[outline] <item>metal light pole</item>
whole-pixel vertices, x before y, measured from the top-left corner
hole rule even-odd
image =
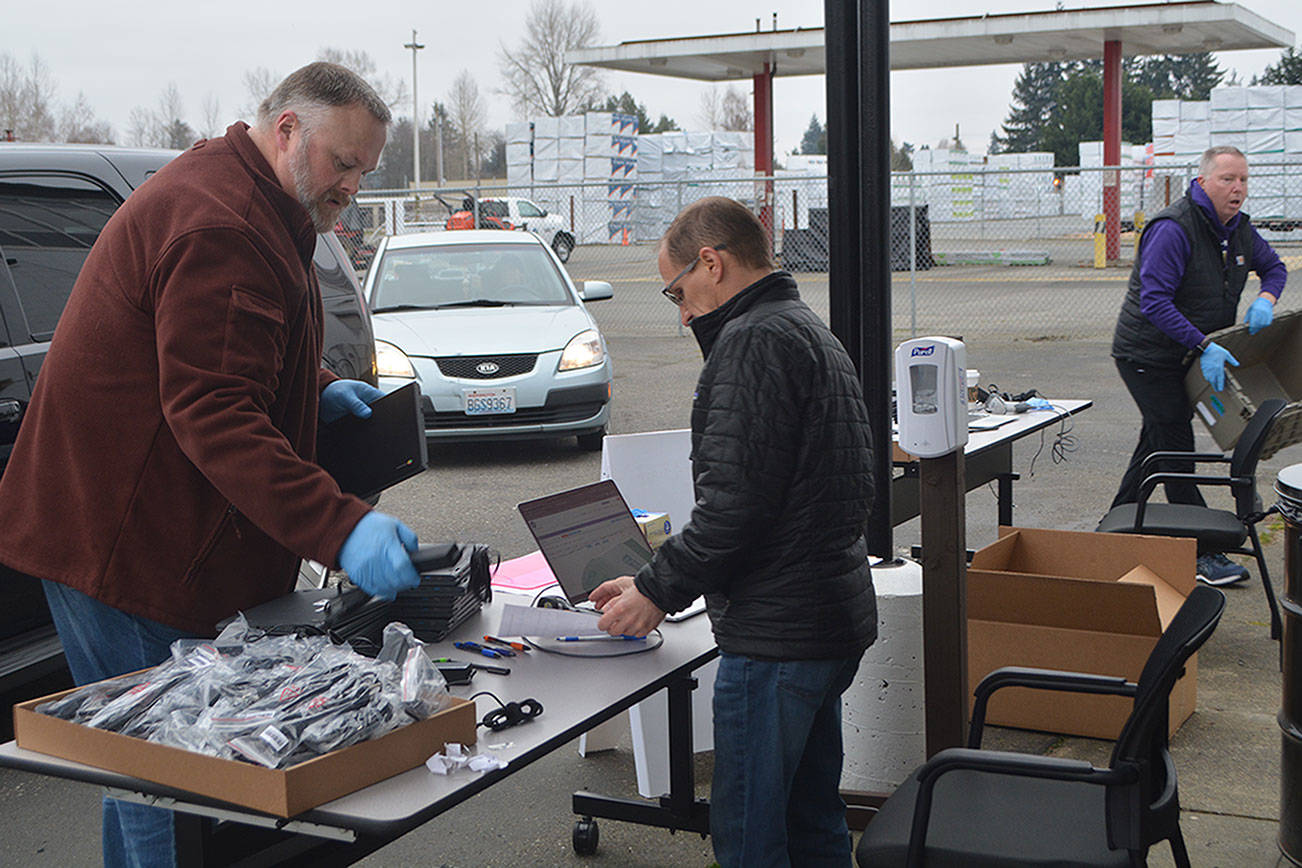
[[[417,86],[417,52],[426,46],[417,42],[417,31],[413,28],[411,43],[404,44],[404,48],[411,49],[413,56],[413,152],[414,186],[418,189],[421,183],[419,138],[420,134],[418,91]]]

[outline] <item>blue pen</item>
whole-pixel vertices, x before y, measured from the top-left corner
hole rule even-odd
[[[484,647],[472,641],[458,641],[453,643],[455,647],[464,650],[476,651],[486,657],[495,659],[502,656],[496,650]]]
[[[646,637],[624,634],[616,635],[602,634],[594,634],[590,635],[583,635],[561,636],[556,637],[557,641],[571,642],[584,641],[643,641]]]

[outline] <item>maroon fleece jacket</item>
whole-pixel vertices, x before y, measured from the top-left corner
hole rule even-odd
[[[145,182],[111,217],[84,263],[41,370],[30,407],[0,486],[0,563],[27,574],[63,583],[116,608],[199,634],[212,634],[216,621],[293,589],[299,556],[336,565],[338,550],[368,505],[340,491],[330,476],[314,463],[319,392],[333,377],[321,368],[322,305],[311,262],[317,236],[306,211],[279,183],[242,123],[220,138],[198,143]]]

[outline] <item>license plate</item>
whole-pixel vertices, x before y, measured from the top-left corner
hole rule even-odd
[[[470,416],[481,415],[507,414],[516,412],[516,389],[508,387],[489,389],[472,389],[463,391],[465,414]]]

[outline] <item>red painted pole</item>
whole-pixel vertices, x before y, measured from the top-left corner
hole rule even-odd
[[[1105,41],[1103,81],[1104,92],[1103,149],[1103,162],[1105,167],[1103,175],[1103,205],[1105,218],[1106,250],[1106,260],[1113,261],[1119,259],[1120,243],[1120,188],[1119,167],[1121,163],[1122,45],[1119,40]]]
[[[769,178],[773,175],[773,114],[772,69],[769,63],[764,63],[763,72],[753,76],[753,87],[755,151],[755,172],[758,177]],[[771,240],[774,235],[773,206],[773,186],[771,180],[767,180],[759,185],[758,199],[759,217],[769,232]]]

